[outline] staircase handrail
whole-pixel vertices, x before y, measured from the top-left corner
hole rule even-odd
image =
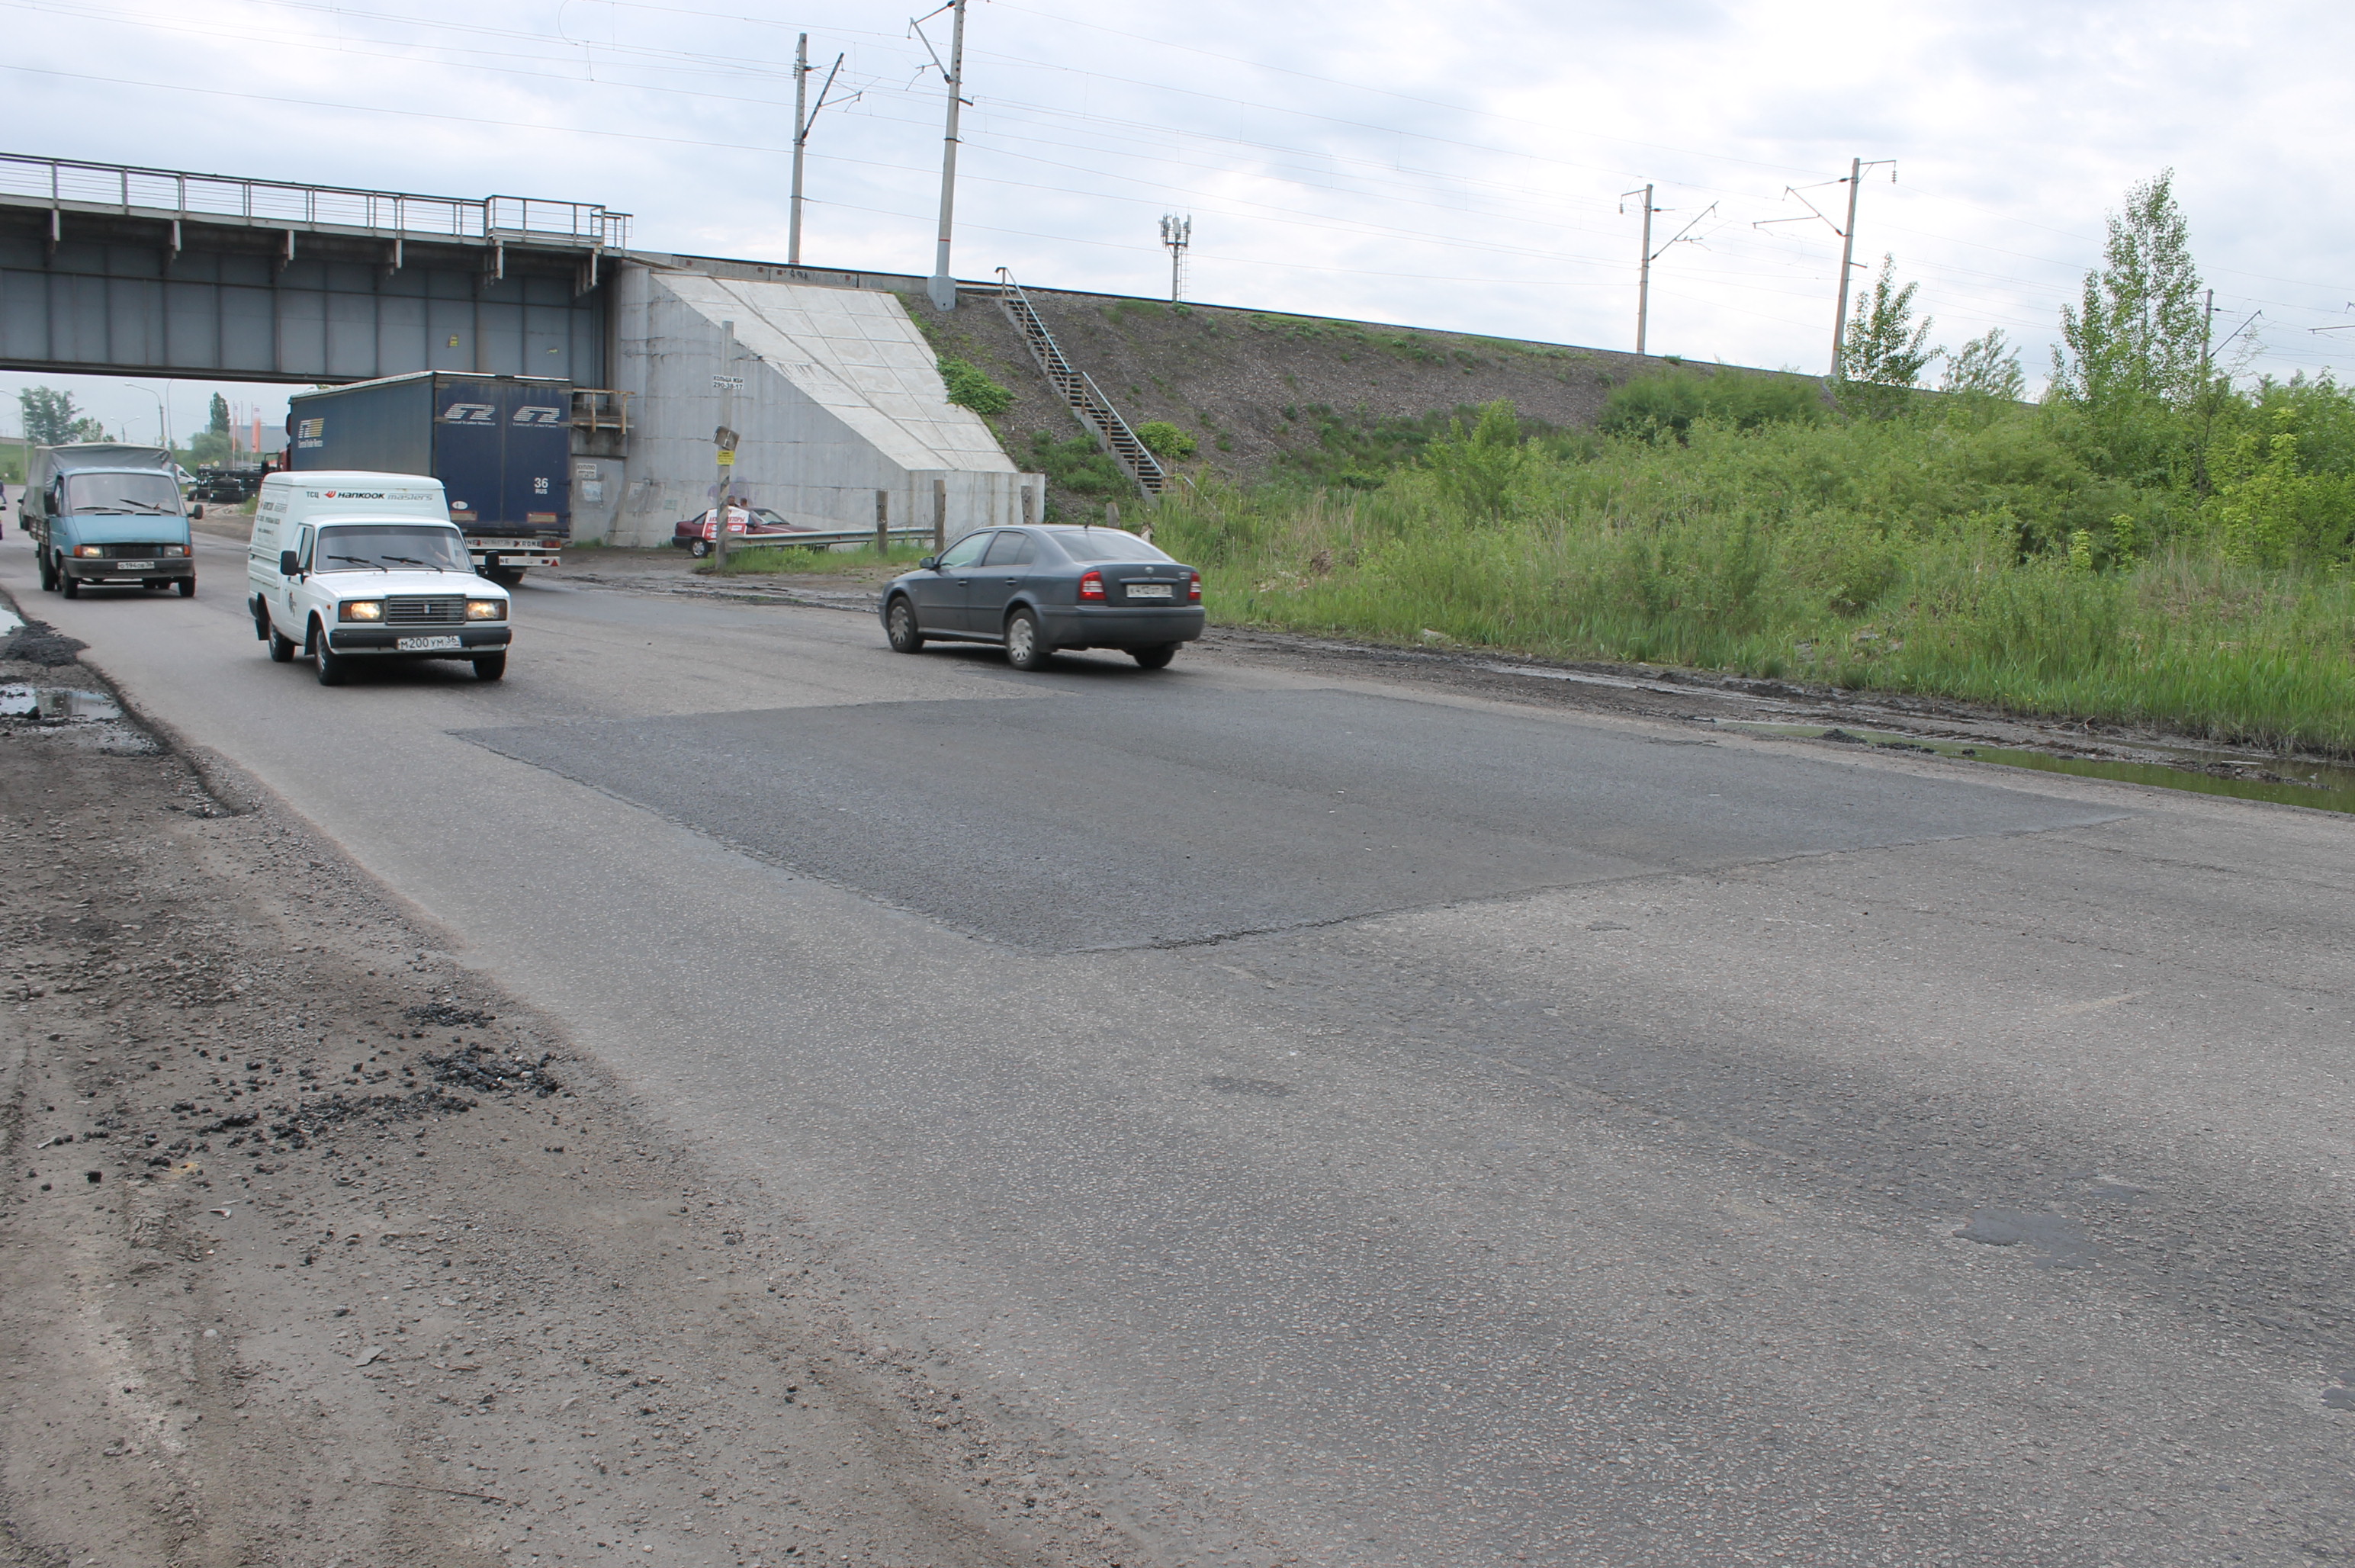
[[[1089,375],[1071,365],[1045,322],[1007,268],[996,269],[1001,281],[1000,302],[1048,378],[1099,445],[1129,468],[1135,481],[1148,497],[1156,497],[1169,484],[1169,475],[1154,453],[1143,443]]]

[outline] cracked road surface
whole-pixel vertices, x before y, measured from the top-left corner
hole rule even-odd
[[[978,650],[891,656],[869,617],[527,581],[506,683],[432,668],[325,689],[265,657],[242,613],[240,552],[205,539],[200,599],[37,595],[22,540],[0,543],[0,583],[90,649],[142,712],[247,772],[464,943],[459,959],[532,1003],[700,1159],[758,1177],[900,1334],[1071,1449],[1116,1459],[1144,1518],[1156,1488],[1198,1499],[1228,1526],[1215,1541],[1172,1525],[1155,1560],[1324,1563],[2309,1563],[2355,1553],[2355,1218],[2348,1079],[2355,970],[2355,823],[2324,814],[1757,738],[1547,699],[1518,706],[1374,674],[1197,649],[1159,676],[1095,655],[1026,677]]]

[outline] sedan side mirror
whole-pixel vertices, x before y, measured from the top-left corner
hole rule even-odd
[[[918,563],[920,570],[937,570],[939,565],[938,558],[933,556],[925,556]]]
[[[284,549],[280,552],[279,560],[279,573],[283,577],[293,577],[300,574],[300,565],[297,551],[291,549]]]

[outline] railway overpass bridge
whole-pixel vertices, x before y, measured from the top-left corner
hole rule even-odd
[[[628,216],[597,204],[514,197],[448,197],[0,154],[0,368],[35,372],[319,384],[438,370],[551,377],[575,386],[574,537],[665,542],[674,519],[706,504],[718,402],[710,382],[725,358],[744,389],[730,418],[747,437],[734,473],[752,499],[815,523],[868,527],[881,511],[897,525],[942,523],[952,535],[1041,510],[1044,478],[1018,473],[979,416],[947,402],[929,347],[892,295],[922,289],[921,278],[632,251]]]

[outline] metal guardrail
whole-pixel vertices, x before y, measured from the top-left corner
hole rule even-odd
[[[526,242],[602,251],[627,248],[629,216],[595,204],[504,196],[468,199],[157,169],[0,153],[0,203],[60,211],[97,212],[280,229],[292,226],[407,239],[483,244]]]

